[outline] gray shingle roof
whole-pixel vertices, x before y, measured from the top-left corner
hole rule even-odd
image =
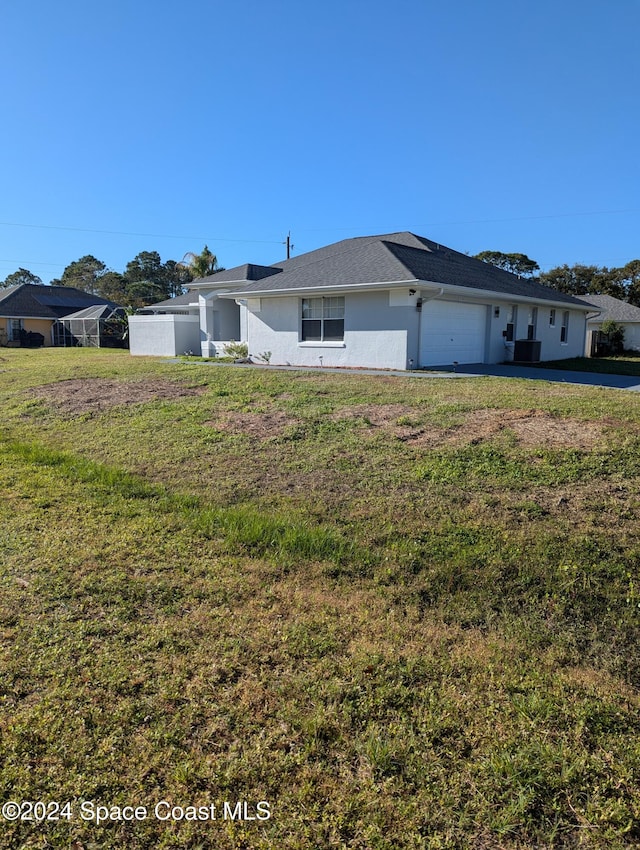
[[[243,286],[280,273],[280,269],[252,264],[244,264],[233,268],[224,270],[203,278],[199,278],[193,282],[197,287],[179,296],[149,305],[146,309],[168,308],[187,305],[198,302],[199,290],[207,288],[206,284],[212,288],[221,284],[226,288],[236,289],[239,285]]]
[[[496,267],[409,232],[388,234],[347,239],[273,265],[272,276],[247,283],[238,289],[234,295],[265,294],[298,290],[323,289],[381,283],[400,283],[424,281],[504,294],[583,306],[583,302],[532,280],[519,277]],[[219,274],[209,280],[219,282]]]
[[[359,237],[343,240],[286,260],[273,264],[273,267],[291,270],[303,265],[324,260],[328,257],[339,255],[356,248],[363,247],[372,243],[382,241],[400,244],[424,250],[432,250],[436,248],[436,243],[406,231],[388,234]]]
[[[242,287],[242,292],[259,291],[275,291],[355,285],[376,282],[394,282],[414,280],[415,276],[399,259],[392,254],[383,242],[372,242],[352,246],[349,250],[333,254],[325,254],[313,262],[301,263],[302,257],[296,258],[296,263],[291,266],[288,261],[284,262],[281,272],[266,279]]]
[[[602,315],[597,317],[597,322],[602,322],[606,320],[612,320],[618,322],[635,322],[640,323],[640,308],[620,300],[608,295],[587,295],[580,298],[593,306],[597,309],[602,311]]]
[[[71,287],[38,285],[25,283],[0,291],[0,315],[5,317],[44,318],[57,319],[84,308],[98,304],[104,304],[116,307],[117,305],[106,299]]]
[[[154,303],[145,308],[140,309],[150,309],[179,306],[183,306],[198,302],[198,291],[189,291],[188,292],[163,301]]]
[[[204,278],[197,279],[194,283],[200,284],[206,282],[215,284],[229,282],[244,282],[257,281],[275,274],[279,272],[278,268],[264,266],[248,263],[230,269],[226,269]]]
[[[481,290],[488,290],[509,295],[570,303],[580,303],[574,298],[550,287],[545,286],[534,280],[517,276],[485,262],[445,247],[441,246],[432,251],[419,250],[401,245],[389,245],[390,249],[412,270],[418,279]]]

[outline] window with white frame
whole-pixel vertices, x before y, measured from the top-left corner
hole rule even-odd
[[[301,340],[307,342],[344,341],[344,323],[345,301],[344,297],[338,296],[302,299],[302,309]]]
[[[564,311],[563,313],[560,338],[561,343],[567,343],[568,339],[569,315],[569,311]]]
[[[24,327],[24,323],[22,319],[10,319],[9,324],[9,340],[20,340],[20,334]]]
[[[555,327],[556,323],[556,311],[553,307],[550,311],[549,322],[550,327]]]
[[[505,336],[505,340],[510,342],[514,341],[517,318],[517,305],[510,305],[507,312],[507,319]]]
[[[530,307],[528,313],[527,336],[527,340],[536,340],[537,316],[537,307]]]

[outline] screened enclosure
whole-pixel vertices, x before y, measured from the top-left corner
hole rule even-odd
[[[53,326],[53,342],[54,346],[71,347],[103,347],[126,348],[128,344],[128,328],[126,311],[122,308],[102,304],[85,308],[58,320]]]

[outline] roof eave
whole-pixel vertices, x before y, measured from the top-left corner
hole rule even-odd
[[[505,300],[515,303],[529,303],[538,305],[542,302],[550,306],[565,309],[569,307],[587,312],[593,312],[593,305],[583,305],[566,301],[532,296],[527,296],[493,290],[475,288],[413,278],[400,281],[382,281],[357,284],[339,284],[328,286],[317,286],[262,290],[236,290],[232,292],[218,294],[222,298],[248,298],[302,296],[322,294],[375,291],[411,286],[416,288],[427,287],[442,290],[442,294],[463,295],[468,298],[483,300]]]
[[[30,314],[15,314],[5,313],[0,310],[0,317],[10,319],[28,319],[46,321],[56,321],[59,317],[48,315],[50,316],[45,316]]]
[[[441,287],[444,294],[462,295],[480,300],[503,300],[513,303],[528,303],[538,305],[542,303],[553,307],[578,309],[586,312],[592,312],[592,305],[582,304],[565,301],[533,296],[528,296],[494,290],[480,289],[441,283],[434,281],[420,281],[420,285],[435,286]]]
[[[219,297],[225,298],[254,298],[270,296],[278,297],[333,293],[356,292],[386,290],[393,288],[405,288],[409,286],[417,286],[420,282],[414,278],[409,280],[399,281],[373,282],[354,284],[337,284],[325,286],[314,286],[264,290],[239,290],[228,293],[221,293]]]
[[[247,280],[210,282],[204,281],[194,281],[189,283],[188,288],[189,291],[207,289],[212,290],[220,288],[228,288],[231,286],[238,286],[245,285],[249,282]]]

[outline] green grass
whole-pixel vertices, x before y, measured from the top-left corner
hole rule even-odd
[[[547,361],[535,365],[543,368],[556,369],[563,369],[577,371],[635,376],[640,377],[640,360],[635,352],[627,354],[605,357],[579,357],[556,361]]]
[[[71,800],[73,820],[0,823],[1,848],[368,848],[633,848],[640,844],[640,685],[639,620],[640,399],[633,393],[493,379],[438,380],[249,370],[130,358],[126,352],[5,350],[0,361],[2,497],[0,501],[0,800]],[[179,807],[268,800],[273,817],[266,821],[83,822],[78,814],[82,799],[112,806],[153,805],[164,799]],[[105,410],[69,401],[65,381],[80,379],[123,392]],[[198,391],[193,395],[136,401],[141,382]]]

